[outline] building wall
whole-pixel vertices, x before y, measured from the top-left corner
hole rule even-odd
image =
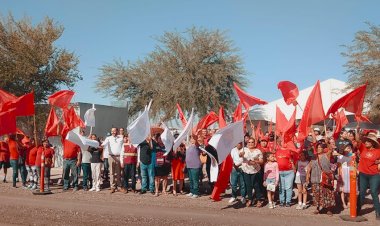
[[[128,109],[125,107],[117,107],[101,105],[95,105],[95,126],[92,130],[92,133],[95,133],[99,137],[105,137],[108,131],[109,133],[111,129],[113,127],[121,128],[120,127],[126,128],[128,124]],[[84,120],[84,114],[88,109],[92,108],[92,104],[77,102],[78,110],[79,117]],[[86,127],[85,131],[86,135],[90,133],[90,127]]]

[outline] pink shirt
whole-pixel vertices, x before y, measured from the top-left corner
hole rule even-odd
[[[271,179],[275,179],[276,181],[276,185],[279,181],[279,172],[278,163],[276,162],[267,162],[264,167],[264,182],[267,178]]]

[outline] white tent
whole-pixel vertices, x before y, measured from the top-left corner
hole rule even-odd
[[[250,116],[252,120],[260,120],[271,121],[276,124],[276,105],[278,105],[281,110],[289,120],[293,112],[295,107],[292,105],[287,105],[282,97],[265,105],[259,106],[254,106],[250,111]],[[328,79],[320,83],[322,99],[324,110],[326,113],[329,108],[331,104],[344,95],[350,91],[346,90],[347,84],[342,81],[334,79]],[[306,102],[314,86],[315,85],[299,91],[299,96],[297,100],[302,109],[297,105],[297,110],[296,119],[301,119]],[[280,93],[280,90],[277,91]]]

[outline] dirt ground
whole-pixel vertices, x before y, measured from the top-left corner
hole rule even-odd
[[[62,187],[55,184],[51,187],[53,194],[42,196],[33,195],[31,191],[20,188],[12,188],[11,177],[11,169],[7,176],[8,183],[0,182],[0,225],[7,225],[263,225],[267,226],[276,225],[287,226],[308,225],[331,225],[335,224],[346,225],[380,225],[376,220],[372,205],[364,205],[364,211],[368,222],[354,223],[342,221],[339,216],[348,214],[348,210],[339,211],[330,218],[324,214],[313,215],[313,207],[302,211],[296,209],[296,205],[286,208],[278,208],[272,210],[267,207],[259,208],[254,207],[246,208],[239,202],[228,204],[229,196],[229,190],[221,202],[212,202],[207,195],[196,199],[192,199],[184,195],[174,196],[170,194],[156,197],[149,193],[143,195],[130,193],[126,194],[118,192],[111,194],[108,188],[98,192],[81,191],[74,192],[70,190],[62,193]],[[53,169],[52,174],[55,181],[60,177],[61,169]],[[0,172],[0,178],[3,179],[3,172]]]

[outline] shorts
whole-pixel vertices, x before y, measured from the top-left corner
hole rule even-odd
[[[9,162],[1,161],[0,164],[0,169],[4,168],[2,167],[6,168],[10,168],[11,166],[10,167],[10,162],[8,161]]]
[[[306,176],[301,175],[297,174],[296,173],[295,182],[297,184],[305,184],[306,180]]]

